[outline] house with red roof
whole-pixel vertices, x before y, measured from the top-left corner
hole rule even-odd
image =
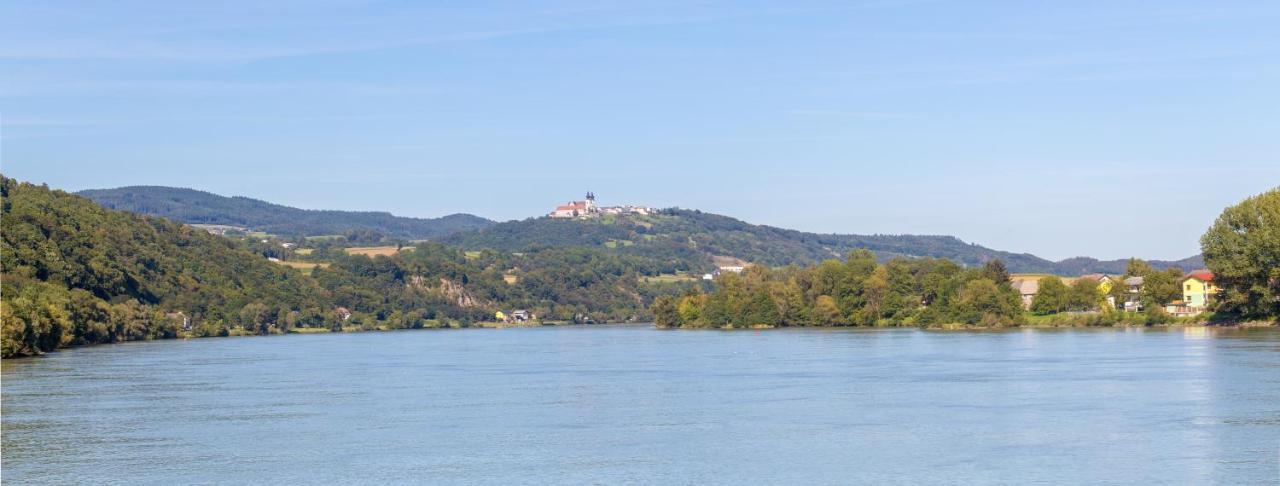
[[[1182,280],[1183,302],[1187,307],[1200,310],[1207,308],[1212,300],[1219,290],[1214,281],[1214,274],[1207,270],[1197,270],[1191,272]]]
[[[592,215],[598,212],[598,208],[595,203],[595,197],[593,193],[588,192],[584,201],[572,201],[563,205],[557,206],[548,216],[554,218],[575,218],[581,216],[585,216]]]

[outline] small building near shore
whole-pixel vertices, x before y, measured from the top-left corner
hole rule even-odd
[[[1216,286],[1214,280],[1214,274],[1207,270],[1196,270],[1188,274],[1182,282],[1183,301],[1187,307],[1202,310],[1206,309],[1219,290]]]
[[[1164,310],[1169,314],[1176,317],[1192,316],[1199,314],[1201,310],[1187,305],[1183,300],[1176,300],[1164,306]]]
[[[1144,278],[1140,276],[1135,276],[1124,279],[1123,283],[1126,287],[1126,299],[1124,303],[1124,310],[1132,312],[1142,311],[1141,294],[1144,282]]]
[[[191,330],[192,326],[189,317],[179,310],[178,312],[167,313],[165,317],[177,323],[180,323],[181,329],[185,331],[187,330]]]
[[[513,323],[527,322],[535,317],[528,310],[518,309],[507,313],[498,310],[495,314],[495,318],[498,322]]]
[[[1030,309],[1033,300],[1039,289],[1039,278],[1024,278],[1011,280],[1010,284],[1019,293],[1021,302],[1024,309]]]
[[[1109,294],[1116,284],[1116,280],[1110,276],[1100,273],[1091,273],[1079,277],[1075,280],[1090,280],[1096,282],[1099,293],[1103,296],[1110,307],[1114,309],[1116,305],[1115,298]]]
[[[1097,282],[1100,293],[1109,293],[1115,284],[1115,279],[1105,274],[1099,273],[1093,273],[1080,276],[1076,280],[1091,280]]]

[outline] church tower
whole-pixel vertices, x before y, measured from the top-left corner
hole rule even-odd
[[[585,197],[586,199],[585,203],[586,209],[588,213],[596,212],[595,196],[593,192],[588,191]]]

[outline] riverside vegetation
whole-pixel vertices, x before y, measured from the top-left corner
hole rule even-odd
[[[1141,296],[1146,310],[1140,313],[1123,312],[1110,304],[1094,282],[1082,279],[1068,287],[1055,277],[1048,277],[1031,305],[1032,315],[1023,312],[1017,292],[1009,285],[1009,275],[1001,261],[993,259],[981,268],[965,268],[946,260],[897,258],[881,264],[870,251],[857,250],[844,261],[830,260],[814,266],[773,269],[758,266],[749,268],[740,275],[721,275],[714,290],[706,294],[693,288],[683,296],[658,298],[652,307],[655,324],[661,327],[849,326],[922,326],[961,325],[990,327],[1030,324],[1082,325],[1157,324],[1173,321],[1160,306],[1179,297],[1180,270],[1159,271],[1139,260],[1129,260],[1125,276],[1143,276],[1146,280]],[[1280,190],[1271,190],[1225,210],[1202,239],[1206,264],[1218,276],[1222,293],[1213,301],[1214,313],[1196,319],[1235,322],[1246,320],[1272,321],[1280,317]],[[1124,302],[1124,286],[1114,285],[1113,303]],[[1081,314],[1061,315],[1072,310]]]
[[[681,296],[659,298],[651,308],[658,327],[724,328],[818,326],[954,326],[998,327],[1022,325],[1066,325],[1161,324],[1174,321],[1157,305],[1149,305],[1144,313],[1125,313],[1108,304],[1096,281],[1081,278],[1068,286],[1057,277],[1042,277],[1040,291],[1031,304],[1031,313],[1024,312],[1018,292],[1011,286],[1009,274],[1000,260],[992,260],[980,268],[966,268],[944,259],[893,259],[880,265],[871,251],[857,250],[844,261],[831,260],[815,266],[774,269],[754,265],[740,274],[723,274],[710,294],[693,289]],[[1132,259],[1128,276],[1139,275],[1171,284],[1149,286],[1143,293],[1144,302],[1172,301],[1171,295],[1179,295],[1178,282],[1180,270],[1155,271],[1145,261]],[[1111,288],[1123,300],[1123,285]]]
[[[707,246],[748,244],[764,255],[778,254],[753,232],[777,230],[764,227],[745,228],[727,217],[725,244],[706,236],[688,237],[678,249],[666,238],[624,228],[626,238],[659,243],[592,247],[519,244],[518,248],[474,249],[424,241],[386,256],[347,255],[343,244],[379,241],[382,237],[370,230],[354,231],[340,239],[294,240],[312,247],[294,256],[275,240],[221,237],[165,219],[106,209],[82,197],[0,177],[3,235],[0,251],[0,313],[3,357],[37,354],[66,346],[160,338],[264,334],[298,331],[463,327],[492,317],[495,310],[524,308],[549,321],[590,322],[653,320],[663,327],[720,327],[830,325],[1000,326],[1044,323],[1096,324],[1117,322],[1156,323],[1168,320],[1157,311],[1135,316],[1109,310],[1085,316],[1025,314],[1000,259],[978,267],[966,267],[945,258],[897,258],[882,262],[868,250],[854,250],[845,261],[830,260],[808,267],[752,266],[741,275],[725,274],[712,283],[692,278],[658,278],[702,270]],[[1228,210],[1204,239],[1206,260],[1227,286],[1216,315],[1229,319],[1271,319],[1280,314],[1277,308],[1277,192],[1271,191]],[[1071,288],[1065,300],[1040,303],[1039,314],[1092,307],[1083,290]],[[1157,281],[1168,273],[1132,260],[1128,270]],[[702,216],[659,215],[656,223],[684,225]],[[288,258],[308,268],[305,272],[270,262],[266,257]],[[615,240],[614,227],[598,237]]]

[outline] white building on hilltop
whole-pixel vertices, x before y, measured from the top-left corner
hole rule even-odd
[[[572,201],[564,205],[557,206],[548,216],[555,218],[571,218],[599,213],[599,209],[595,202],[595,196],[593,192],[588,192],[584,201]]]
[[[629,205],[605,207],[597,206],[594,192],[588,192],[583,201],[573,201],[557,207],[547,215],[552,218],[593,218],[602,215],[620,215],[624,214],[647,215],[654,213],[654,209],[649,207]]]

